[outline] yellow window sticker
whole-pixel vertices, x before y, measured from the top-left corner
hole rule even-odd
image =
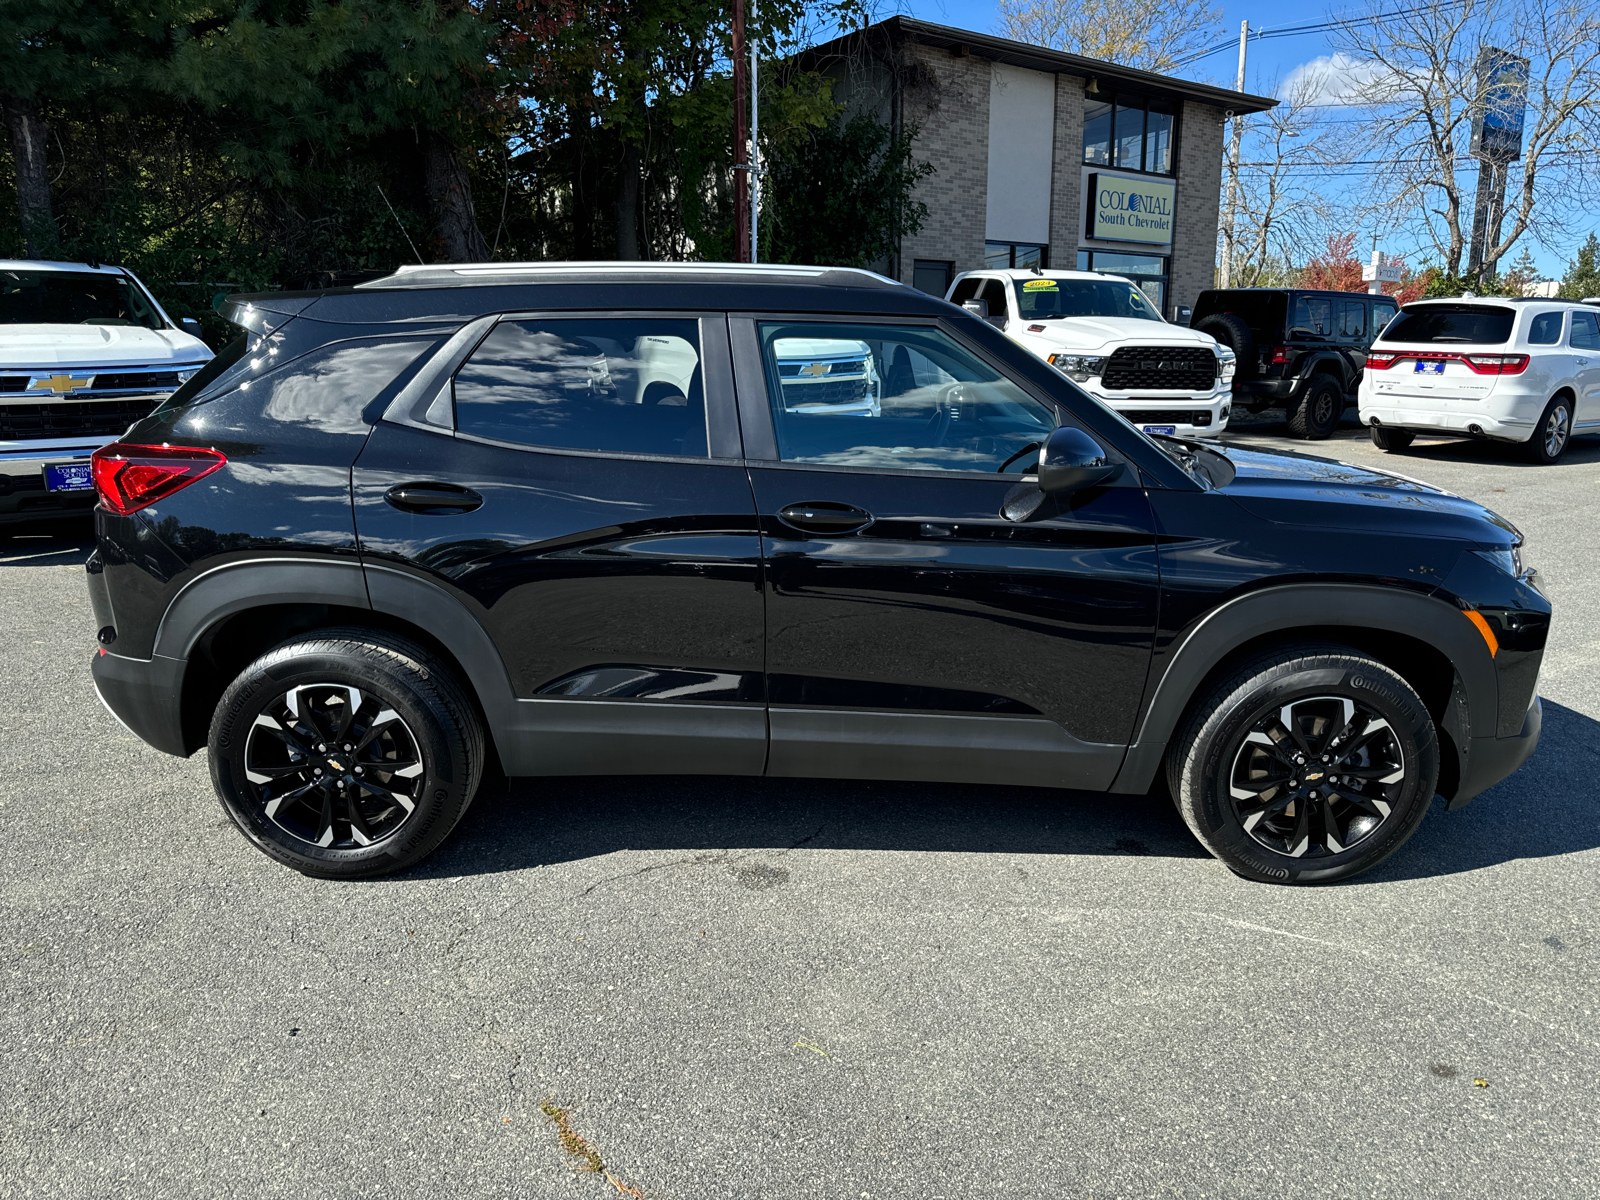
[[[1023,291],[1059,291],[1057,282],[1049,279],[1034,279],[1025,281],[1023,285]]]

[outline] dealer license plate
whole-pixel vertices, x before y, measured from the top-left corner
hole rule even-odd
[[[1144,432],[1152,434],[1174,436],[1177,428],[1173,425],[1144,425],[1142,427]]]
[[[94,490],[90,462],[58,465],[45,465],[44,472],[46,490],[52,492],[80,492]]]
[[[1419,374],[1436,375],[1443,375],[1446,365],[1444,361],[1417,361],[1415,365],[1415,372]]]

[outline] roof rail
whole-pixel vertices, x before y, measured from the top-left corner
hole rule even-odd
[[[578,275],[619,277],[708,275],[715,276],[773,277],[796,282],[803,280],[836,284],[855,282],[872,286],[909,286],[875,272],[859,268],[803,265],[702,262],[646,262],[609,260],[605,261],[567,261],[401,265],[390,276],[354,285],[359,289],[376,289],[388,286],[459,286],[496,279]]]

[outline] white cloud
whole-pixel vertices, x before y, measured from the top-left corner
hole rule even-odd
[[[1389,73],[1377,61],[1356,59],[1342,52],[1313,59],[1296,67],[1287,74],[1278,90],[1278,99],[1297,105],[1352,105],[1360,103],[1370,88]]]

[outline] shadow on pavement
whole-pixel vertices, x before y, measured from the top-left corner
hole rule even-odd
[[[1416,834],[1393,859],[1354,881],[1374,883],[1471,871],[1521,859],[1549,858],[1600,848],[1600,790],[1594,781],[1600,773],[1600,722],[1545,699],[1540,744],[1533,757],[1514,774],[1452,814],[1439,800]]]
[[[574,777],[541,781],[517,780],[480,798],[450,841],[417,870],[421,877],[449,877],[516,870],[598,856],[620,850],[696,850],[805,848],[1003,854],[1149,855],[1185,858],[1206,858],[1166,796],[1121,796],[1045,789],[867,781],[762,779],[706,777]]]
[[[0,568],[11,566],[44,566],[82,564],[94,546],[93,521],[85,516],[0,525]]]

